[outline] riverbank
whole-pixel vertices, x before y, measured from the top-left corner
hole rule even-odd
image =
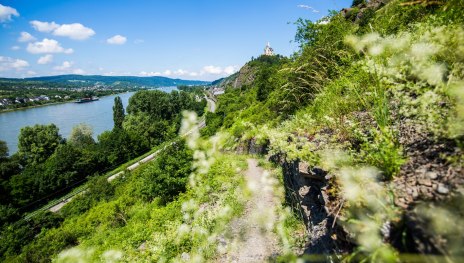
[[[58,127],[63,138],[67,138],[70,134],[74,126],[81,123],[85,123],[93,128],[94,139],[97,139],[99,135],[105,131],[113,129],[112,109],[114,102],[114,98],[117,96],[121,97],[124,106],[127,106],[129,99],[135,92],[126,92],[102,97],[96,102],[81,104],[72,102],[48,104],[43,107],[38,107],[24,108],[12,111],[0,113],[0,140],[4,141],[7,143],[10,154],[14,154],[18,148],[18,137],[22,128],[26,126],[33,126],[37,124],[46,125],[53,123]]]
[[[77,101],[75,100],[77,99],[71,99],[69,100],[57,102],[45,103],[46,104],[35,105],[17,108],[4,109],[0,110],[0,114],[3,113],[12,112],[17,111],[30,109],[37,108],[45,106],[50,106],[55,105],[64,104]],[[99,98],[103,98],[108,96],[112,96],[120,94],[122,94],[130,92],[135,92],[138,90],[133,90],[135,91],[129,91],[113,93],[107,95],[99,96]]]
[[[69,103],[74,101],[76,100],[67,100],[69,101],[55,102],[38,105],[35,105],[23,107],[17,108],[4,109],[0,110],[0,114],[3,113],[12,112],[17,111],[30,109],[37,108],[45,106],[49,106],[62,104]]]

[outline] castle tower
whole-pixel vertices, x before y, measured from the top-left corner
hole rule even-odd
[[[274,51],[272,47],[271,49],[270,43],[268,42],[264,50],[264,55],[268,56],[272,56],[274,55]]]

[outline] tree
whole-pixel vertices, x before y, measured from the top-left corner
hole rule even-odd
[[[44,164],[45,172],[41,175],[39,175],[42,180],[40,185],[44,190],[44,192],[54,191],[56,189],[69,185],[75,181],[83,178],[88,175],[85,172],[87,166],[92,166],[92,164],[81,164],[81,160],[82,154],[79,149],[70,144],[62,144],[56,149],[54,154],[49,158],[48,158]]]
[[[53,124],[48,125],[36,125],[32,127],[28,126],[21,129],[19,137],[19,145],[18,143],[19,155],[28,163],[43,163],[48,157],[52,155],[56,148],[62,140],[58,127]]]
[[[93,138],[93,132],[92,127],[86,124],[82,123],[73,127],[68,142],[80,148],[90,145],[96,144]]]
[[[166,120],[156,120],[150,119],[147,113],[137,113],[128,115],[123,125],[124,129],[133,139],[138,141],[143,148],[148,149],[155,146],[160,144],[166,140],[171,138],[176,135],[176,125]]]
[[[193,152],[187,148],[184,141],[180,141],[166,148],[160,155],[155,162],[142,171],[138,181],[139,186],[134,194],[139,195],[143,200],[147,200],[149,201],[156,197],[160,198],[162,203],[166,203],[172,201],[180,193],[185,191],[189,175],[191,173],[192,169]]]
[[[0,162],[2,159],[6,159],[8,156],[8,148],[6,144],[6,142],[0,140]]]
[[[113,112],[114,128],[117,129],[122,129],[122,125],[124,121],[125,115],[125,113],[121,98],[118,95],[114,100]]]
[[[113,165],[121,163],[129,160],[140,154],[138,145],[132,141],[130,136],[125,130],[121,129],[116,129],[112,131],[106,131],[99,135],[98,138],[101,152],[107,159],[109,163]]]

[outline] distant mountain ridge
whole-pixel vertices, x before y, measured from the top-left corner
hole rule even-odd
[[[77,82],[92,84],[96,84],[99,83],[107,85],[123,84],[130,84],[142,86],[158,87],[165,86],[192,85],[209,85],[212,83],[208,81],[189,80],[175,79],[165,77],[155,76],[149,77],[127,76],[112,76],[90,75],[58,75],[56,76],[50,76],[26,78],[0,78],[0,82],[10,81],[11,82],[21,82],[25,81],[32,82],[48,82],[68,84],[70,83]]]

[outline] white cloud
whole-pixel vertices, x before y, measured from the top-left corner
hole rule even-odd
[[[223,73],[223,71],[221,67],[218,67],[210,65],[211,66],[207,66],[203,67],[203,71],[204,73],[209,74],[218,75]]]
[[[12,21],[12,16],[19,16],[19,14],[16,9],[8,6],[3,6],[5,5],[0,4],[0,22]]]
[[[127,38],[121,35],[116,35],[112,37],[108,39],[107,38],[107,42],[108,44],[119,45],[125,44],[127,40]]]
[[[0,71],[16,70],[18,71],[22,70],[27,67],[29,67],[29,63],[27,61],[19,59],[16,59],[9,57],[0,56]]]
[[[150,72],[142,71],[138,74],[141,76],[159,76],[163,74],[160,72]]]
[[[204,66],[200,74],[201,75],[209,74],[210,75],[230,75],[234,73],[238,70],[238,67],[236,66],[228,66],[224,68],[210,65],[210,66]]]
[[[183,76],[189,74],[189,72],[185,70],[181,69],[179,69],[175,71],[174,70],[173,75],[179,76]]]
[[[81,69],[75,69],[71,72],[74,74],[79,74],[80,75],[85,74],[85,71]]]
[[[299,4],[301,5],[297,5],[297,7],[305,9],[310,10],[315,13],[319,13],[319,10],[317,10],[312,7],[308,5],[307,5]]]
[[[307,5],[299,4],[301,5],[297,5],[297,7],[305,9],[312,9],[312,7]]]
[[[142,76],[158,76],[173,77],[184,78],[189,77],[196,78],[200,77],[204,79],[206,78],[210,79],[214,79],[220,76],[226,76],[230,75],[234,73],[238,70],[239,66],[229,66],[222,68],[222,67],[210,65],[211,66],[206,66],[202,68],[202,70],[198,72],[181,69],[173,70],[166,70],[162,72],[156,71],[158,72],[152,72],[142,71],[137,75]]]
[[[49,54],[46,55],[41,57],[40,57],[37,62],[39,64],[47,64],[52,62],[53,60],[53,55]]]
[[[53,22],[43,22],[35,20],[33,21],[30,22],[30,23],[34,29],[40,32],[44,32],[48,33],[53,31],[59,27],[59,26],[57,23]]]
[[[20,70],[24,68],[24,67],[28,67],[29,65],[29,63],[27,61],[19,59],[17,59],[13,61],[11,65],[12,65],[12,67],[18,70]]]
[[[12,50],[16,51],[21,49],[21,47],[19,46],[12,46],[11,49]]]
[[[73,68],[74,62],[72,61],[64,61],[61,65],[57,66],[56,65],[53,69],[57,71],[60,71],[60,73],[64,73],[81,74],[79,75],[85,74],[85,71],[79,68]]]
[[[28,72],[27,70],[27,75],[32,76],[36,75],[38,74],[34,71],[30,70]]]
[[[68,37],[75,40],[83,40],[87,39],[92,36],[95,35],[95,31],[93,29],[86,27],[80,23],[64,24],[61,25],[54,22],[44,22],[35,20],[30,22],[30,23],[34,29],[40,32],[51,33],[56,36]]]
[[[94,35],[95,35],[95,31],[93,29],[89,28],[86,27],[79,23],[75,23],[71,24],[64,24],[60,26],[53,31],[53,35],[59,36],[68,37],[75,40],[84,40]]]
[[[56,66],[55,65],[54,70],[62,71],[66,71],[70,70],[74,63],[75,62],[65,61],[60,66]]]
[[[73,49],[70,48],[68,49],[63,48],[58,41],[51,39],[44,38],[41,42],[28,43],[27,50],[30,53],[34,54],[49,53],[62,53],[69,54],[73,53]]]
[[[174,71],[172,70],[166,70],[162,72],[156,71],[157,72],[152,72],[142,71],[137,75],[142,76],[148,76],[146,77],[152,76],[156,76],[175,77],[186,77],[184,76],[192,77],[196,77],[201,75],[197,72],[193,72],[181,69],[179,69]]]
[[[116,72],[106,72],[101,75],[105,76],[116,76]]]
[[[37,39],[30,34],[31,33],[26,32],[22,32],[21,31],[20,36],[18,39],[19,42],[31,42],[36,40]]]
[[[233,66],[229,66],[225,68],[224,69],[224,73],[228,75],[230,75],[236,72],[237,71],[237,67]]]

